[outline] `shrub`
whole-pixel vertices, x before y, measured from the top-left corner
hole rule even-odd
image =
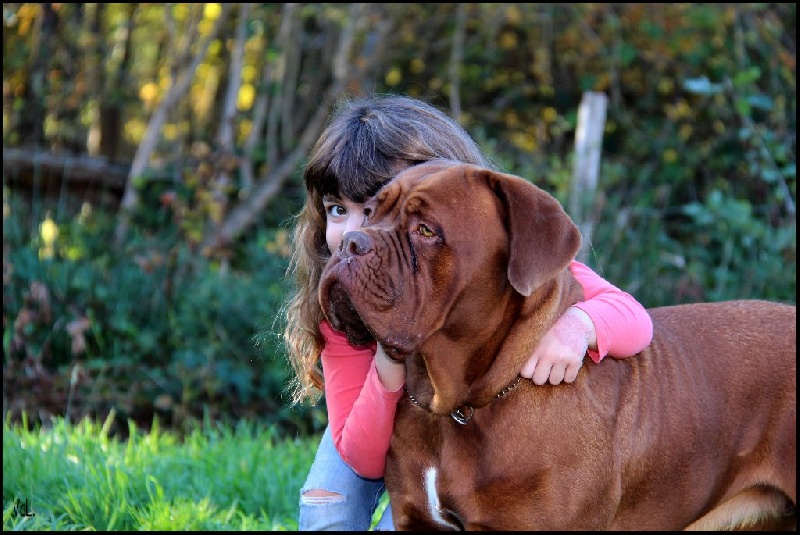
[[[241,264],[225,268],[221,262],[203,258],[169,231],[140,235],[119,252],[109,245],[114,226],[110,215],[88,210],[56,218],[46,213],[43,225],[36,225],[25,202],[8,194],[4,230],[4,391],[15,392],[11,408],[14,413],[67,414],[76,419],[88,415],[102,418],[115,408],[120,424],[130,418],[146,426],[155,413],[166,423],[179,428],[205,414],[216,419],[248,417],[310,432],[321,424],[315,408],[288,408],[287,378],[289,373],[278,334],[282,328],[279,312],[285,288],[286,250],[274,244],[285,242],[285,229],[262,230],[241,246]]]

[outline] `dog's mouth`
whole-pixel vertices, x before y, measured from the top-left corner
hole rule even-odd
[[[354,301],[352,288],[363,289],[364,286],[355,272],[342,272],[352,267],[339,262],[334,262],[324,270],[320,284],[319,299],[324,315],[335,330],[345,333],[349,343],[353,345],[364,345],[377,341],[382,345],[388,357],[396,361],[403,361],[415,348],[414,338],[401,334],[406,330],[397,328],[408,321],[400,315],[396,307],[380,307],[370,303],[370,294],[355,297],[361,301]],[[355,304],[360,302],[360,308]]]
[[[348,342],[353,345],[365,345],[373,342],[376,338],[361,318],[355,308],[349,295],[341,282],[333,279],[328,285],[322,300],[323,311],[333,328],[346,334]]]

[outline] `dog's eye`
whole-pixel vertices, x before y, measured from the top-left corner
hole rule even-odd
[[[417,228],[417,232],[421,235],[429,238],[435,236],[435,234],[427,225],[423,224],[419,224]]]

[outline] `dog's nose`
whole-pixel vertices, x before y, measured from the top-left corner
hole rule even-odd
[[[365,254],[371,250],[372,246],[372,241],[368,234],[361,231],[351,231],[344,234],[342,242],[341,250],[344,256],[358,255],[360,256]]]

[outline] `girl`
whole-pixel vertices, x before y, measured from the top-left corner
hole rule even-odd
[[[355,347],[347,343],[344,334],[333,330],[321,312],[317,293],[321,272],[332,251],[337,249],[345,232],[358,228],[363,220],[363,202],[401,170],[438,157],[496,169],[471,138],[457,123],[439,110],[419,100],[401,96],[382,96],[346,101],[339,106],[312,151],[304,173],[307,201],[297,218],[293,241],[293,256],[289,271],[296,276],[296,292],[287,305],[285,338],[296,377],[293,382],[295,402],[304,401],[324,389],[329,421],[301,494],[299,530],[367,530],[384,489],[382,479],[396,405],[401,396],[406,368],[388,358],[379,344]],[[585,300],[569,308],[546,335],[519,373],[539,384],[573,383],[587,353],[595,363],[605,357],[624,358],[635,355],[651,342],[652,323],[644,308],[630,295],[613,286],[584,265],[574,260],[569,269],[584,289]],[[388,506],[375,529],[392,530],[391,510]]]

